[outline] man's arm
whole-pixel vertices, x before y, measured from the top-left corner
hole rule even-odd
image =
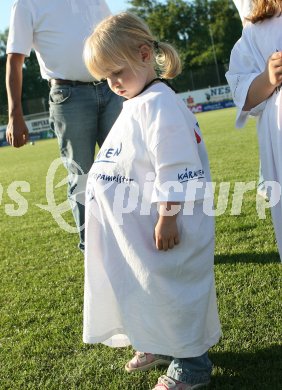
[[[25,57],[24,54],[13,53],[7,55],[6,72],[6,85],[8,100],[8,112],[9,120],[6,133],[6,139],[12,146],[16,147],[20,147],[26,144],[28,137],[28,129],[25,123],[23,116],[22,105],[21,101],[22,93],[22,86],[23,78],[22,69]]]

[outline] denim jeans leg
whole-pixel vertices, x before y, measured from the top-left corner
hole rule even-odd
[[[51,87],[49,100],[50,108],[50,117],[51,125],[54,129],[57,136],[61,155],[65,166],[68,172],[68,195],[75,221],[80,237],[80,243],[79,247],[84,251],[84,231],[85,209],[85,188],[87,175],[94,161],[95,147],[98,138],[99,130],[100,101],[99,92],[100,86],[88,85],[87,86],[81,85],[74,87],[67,85],[59,85]],[[103,131],[110,131],[110,127]],[[113,115],[117,117],[117,111]]]
[[[97,142],[100,147],[103,143],[109,131],[112,127],[114,123],[122,109],[123,103],[125,99],[113,93],[110,89],[107,83],[104,83],[97,86],[97,97],[99,100],[99,109],[100,107],[98,122],[98,129],[99,129],[97,137]]]
[[[202,355],[198,357],[186,358],[174,358],[167,370],[167,376],[179,381],[192,385],[201,384],[208,384],[210,380],[212,368],[212,364],[208,357],[208,353],[207,352]]]

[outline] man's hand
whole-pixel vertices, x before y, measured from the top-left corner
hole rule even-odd
[[[28,140],[28,129],[22,115],[19,115],[14,118],[10,118],[7,128],[6,135],[7,142],[11,145],[18,148],[26,144]]]

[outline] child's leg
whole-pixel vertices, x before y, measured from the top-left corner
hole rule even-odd
[[[175,358],[171,363],[167,371],[167,375],[165,375],[159,378],[158,383],[153,390],[166,390],[171,389],[180,390],[195,390],[203,387],[209,384],[212,369],[212,365],[208,357],[208,352],[198,357],[190,358]]]
[[[204,383],[209,383],[212,369],[212,364],[208,357],[208,353],[207,352],[202,355],[198,357],[178,359],[176,358],[172,361],[167,371],[167,376],[181,382],[187,383],[193,385]]]

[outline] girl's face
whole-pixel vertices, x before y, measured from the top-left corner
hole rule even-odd
[[[138,55],[144,66],[141,67],[134,72],[128,64],[124,66],[119,68],[106,77],[110,88],[113,92],[128,99],[132,98],[139,94],[143,89],[150,81],[156,77],[156,74],[153,66],[151,62],[151,50],[147,46],[143,45],[140,49],[140,51]]]

